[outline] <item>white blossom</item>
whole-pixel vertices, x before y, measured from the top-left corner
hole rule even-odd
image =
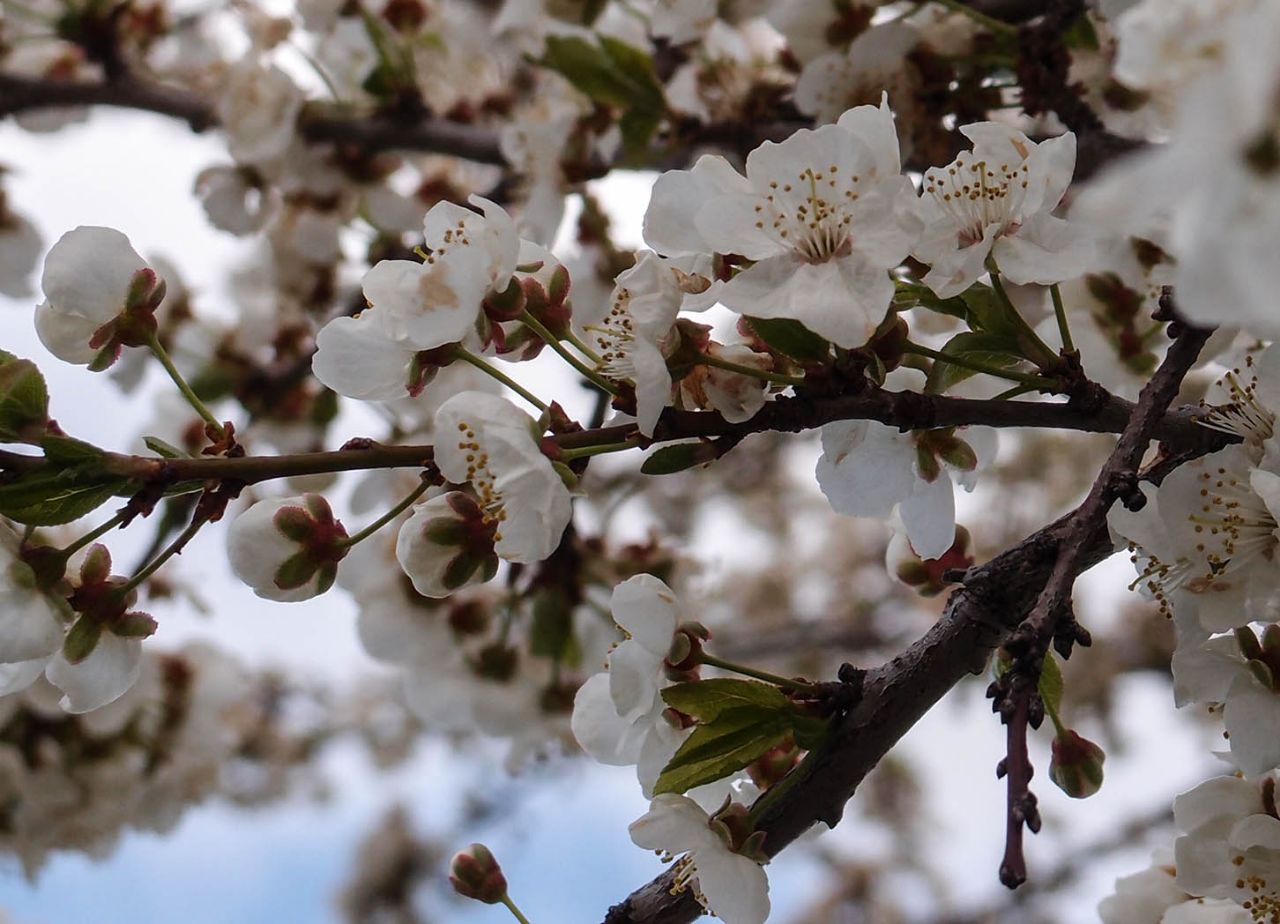
[[[763,867],[756,861],[731,850],[724,831],[693,799],[681,795],[661,794],[652,799],[649,811],[630,825],[629,832],[634,843],[643,848],[659,851],[667,858],[680,857],[674,889],[691,888],[702,907],[727,924],[763,924],[769,913],[768,882]]]
[[[259,501],[236,518],[228,532],[228,554],[233,572],[260,597],[279,602],[294,602],[308,599],[328,590],[334,581],[338,561],[346,554],[342,542],[347,534],[340,522],[334,519],[328,504],[319,494],[308,494]]]
[[[816,333],[848,349],[863,345],[881,322],[895,289],[887,271],[907,256],[917,230],[911,213],[911,185],[901,172],[897,138],[886,97],[879,107],[863,106],[847,111],[836,124],[797,132],[781,143],[765,142],[747,157],[745,179],[718,156],[706,155],[689,171],[673,171],[658,178],[645,220],[645,241],[662,254],[712,253],[733,254],[754,262],[731,278],[719,292],[720,302],[735,311],[749,316],[796,319]]]
[[[1076,137],[1070,132],[1037,144],[1017,130],[993,121],[965,125],[959,130],[974,143],[972,151],[960,154],[950,165],[925,171],[919,216],[926,230],[913,249],[914,256],[931,267],[923,281],[944,299],[964,291],[985,272],[988,257],[993,258],[1002,274],[1015,283],[1055,283],[1081,274],[1094,254],[1093,238],[1080,225],[1052,215],[1067,189],[1075,166]]]

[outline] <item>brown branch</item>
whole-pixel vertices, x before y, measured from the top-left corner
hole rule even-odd
[[[106,106],[146,111],[181,119],[198,133],[217,126],[219,121],[214,107],[199,95],[183,89],[130,77],[109,81],[68,81],[0,73],[0,117],[38,109],[83,106]],[[489,128],[430,117],[408,122],[375,116],[339,116],[332,109],[311,104],[299,117],[298,130],[309,140],[356,144],[369,153],[390,150],[432,151],[478,162],[501,165],[506,163],[498,146],[497,133]]]
[[[1065,429],[1092,432],[1121,432],[1134,405],[1113,396],[1095,410],[1061,403],[975,399],[875,390],[865,395],[816,398],[801,396],[777,398],[745,423],[728,423],[716,412],[665,411],[656,430],[655,442],[724,437],[734,440],[763,431],[801,432],[838,420],[870,419],[906,430],[973,425]],[[263,457],[164,459],[107,452],[103,465],[106,473],[141,482],[199,482],[229,478],[245,485],[282,477],[347,471],[419,467],[431,461],[434,452],[430,445],[385,445],[369,440],[356,440],[340,450]],[[1181,452],[1206,452],[1223,444],[1223,435],[1198,425],[1193,407],[1164,414],[1155,421],[1154,433]],[[590,429],[551,437],[563,450],[635,440],[637,445],[647,444],[632,423]],[[0,455],[0,471],[22,474],[39,470],[48,464],[42,457]]]
[[[839,722],[825,745],[813,752],[779,785],[781,792],[771,791],[757,827],[766,833],[765,850],[774,856],[819,820],[833,828],[861,780],[926,712],[966,674],[982,672],[990,652],[1021,624],[1042,595],[1060,560],[1058,550],[1069,546],[1071,578],[1111,555],[1113,548],[1103,522],[1075,511],[1048,525],[989,562],[966,572],[964,584],[952,594],[942,617],[923,637],[896,657],[866,674],[861,702]],[[1198,332],[1174,343],[1161,371],[1144,392],[1145,400],[1133,409],[1116,460],[1135,464],[1154,428],[1178,383],[1204,340]],[[605,924],[689,924],[702,909],[687,891],[672,894],[673,876],[670,869],[609,910]],[[1166,461],[1146,476],[1157,483],[1172,468],[1215,447],[1204,443]],[[1095,528],[1085,529],[1080,523],[1093,523]]]

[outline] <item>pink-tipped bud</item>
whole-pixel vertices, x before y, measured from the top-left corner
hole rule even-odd
[[[1103,781],[1103,766],[1105,754],[1100,747],[1069,729],[1064,729],[1054,740],[1052,746],[1052,757],[1049,772],[1050,777],[1056,785],[1072,798],[1087,798],[1099,790]]]
[[[490,904],[501,902],[507,896],[507,883],[500,866],[487,847],[478,843],[473,843],[453,857],[450,866],[449,880],[455,891],[462,896]]]

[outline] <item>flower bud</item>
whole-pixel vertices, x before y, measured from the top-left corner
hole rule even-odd
[[[452,860],[450,866],[449,880],[455,891],[462,896],[489,904],[501,902],[507,893],[507,883],[498,863],[488,848],[481,844],[473,843],[467,848],[457,853]]]
[[[943,555],[935,559],[923,559],[914,551],[904,531],[896,526],[886,550],[886,567],[889,573],[899,581],[913,588],[922,596],[933,596],[941,592],[948,584],[942,577],[947,571],[966,568],[973,564],[973,558],[970,552],[970,533],[962,526],[957,524],[954,543]]]
[[[444,598],[466,586],[491,580],[499,565],[495,548],[497,523],[487,523],[479,506],[472,496],[459,490],[432,498],[416,507],[413,514],[401,527],[396,544],[396,555],[401,567],[410,578],[418,593],[430,598]]]
[[[327,501],[317,493],[261,501],[240,515],[232,524],[228,533],[228,553],[233,572],[261,597],[280,602],[293,602],[311,598],[328,590],[336,576],[337,564],[346,554],[346,529],[333,516]]]
[[[1069,729],[1063,729],[1052,743],[1052,755],[1049,774],[1054,783],[1072,798],[1085,799],[1098,791],[1103,781],[1103,765],[1105,754],[1100,747]]]

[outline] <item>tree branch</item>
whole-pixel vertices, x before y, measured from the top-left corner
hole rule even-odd
[[[213,106],[198,95],[183,89],[129,77],[99,82],[54,80],[0,73],[0,117],[38,109],[81,106],[107,106],[147,111],[187,121],[193,131],[201,132],[217,126],[219,121]],[[429,117],[409,123],[376,116],[337,116],[332,109],[311,103],[299,118],[298,128],[304,137],[313,140],[356,144],[369,153],[390,150],[408,150],[436,152],[488,164],[505,165],[494,129]]]
[[[875,390],[863,395],[814,398],[802,396],[776,398],[747,422],[728,423],[717,413],[669,409],[662,414],[653,443],[700,438],[727,438],[732,441],[762,431],[801,432],[838,420],[871,419],[906,430],[975,425],[1079,430],[1086,432],[1121,432],[1135,405],[1113,396],[1097,408],[1086,408],[1067,403],[986,400]],[[432,462],[433,452],[431,445],[386,445],[370,440],[354,440],[339,450],[258,457],[167,459],[106,452],[103,467],[110,474],[142,482],[177,482],[231,479],[246,485],[281,477],[348,471],[419,467]],[[1197,409],[1188,407],[1158,416],[1153,425],[1153,433],[1180,452],[1204,453],[1224,445],[1228,438],[1196,423]],[[589,429],[553,436],[551,441],[565,450],[634,439],[638,447],[649,443],[631,423]],[[48,464],[42,457],[0,453],[0,470],[19,475],[38,471]]]
[[[914,724],[924,715],[966,674],[982,672],[990,653],[1020,624],[1036,603],[1063,558],[1058,552],[1072,542],[1068,558],[1073,577],[1108,557],[1114,550],[1104,525],[1089,501],[985,564],[968,570],[963,585],[952,593],[942,617],[919,641],[885,664],[866,673],[861,702],[841,720],[824,746],[814,751],[779,785],[785,789],[773,794],[757,828],[767,833],[764,848],[771,855],[777,854],[819,820],[832,827],[840,821],[846,803],[864,777]],[[1136,461],[1146,442],[1169,399],[1204,341],[1198,333],[1174,343],[1155,384],[1143,392],[1144,402],[1130,409],[1116,463]],[[604,924],[689,924],[702,910],[687,890],[672,894],[674,878],[670,869],[609,910]],[[1146,476],[1157,483],[1174,467],[1213,448],[1209,443],[1170,457]]]

